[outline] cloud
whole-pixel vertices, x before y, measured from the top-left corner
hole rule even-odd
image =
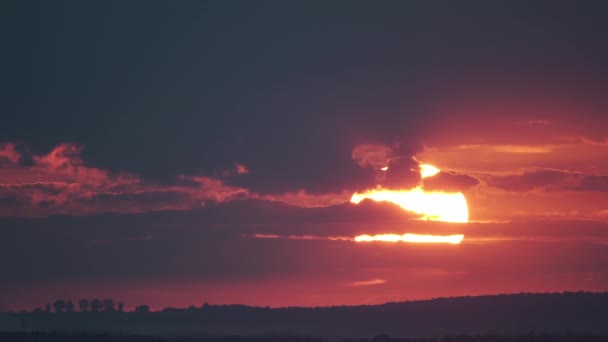
[[[382,279],[372,279],[370,280],[356,281],[349,284],[351,286],[365,286],[378,285],[386,283],[386,280]]]
[[[352,155],[353,160],[361,167],[373,169],[376,175],[374,184],[369,184],[372,186],[380,185],[389,189],[406,189],[415,187],[420,182],[419,162],[414,159],[413,151],[404,151],[401,144],[396,143],[391,146],[376,144],[365,144],[356,146],[353,150]]]
[[[608,209],[604,210],[597,211],[592,213],[592,217],[597,218],[608,221]]]
[[[7,143],[5,144],[0,144],[0,164],[5,163],[17,164],[20,160],[20,156],[19,154],[15,149],[15,145],[11,143]]]
[[[249,172],[248,168],[244,165],[239,163],[235,163],[236,173],[240,175],[249,173]]]
[[[535,154],[544,153],[550,153],[554,151],[554,147],[550,146],[541,146],[519,145],[497,145],[493,146],[490,146],[491,150],[496,151],[494,152],[511,153]]]
[[[451,192],[462,192],[480,183],[478,179],[469,175],[448,171],[442,171],[431,177],[424,178],[422,182],[425,190],[437,190]]]
[[[573,172],[562,170],[537,169],[527,171],[522,174],[507,175],[490,177],[486,179],[487,184],[493,187],[509,191],[520,192],[527,192],[538,189],[546,191],[572,191],[595,192],[604,192],[608,191],[608,175],[603,175],[589,174],[578,172]]]
[[[259,198],[274,201],[280,201],[294,205],[306,207],[325,206],[339,204],[349,201],[353,192],[343,191],[339,193],[311,194],[304,190],[301,190],[296,192],[291,192],[280,194],[272,194],[261,196]]]
[[[236,199],[242,199],[256,196],[252,194],[246,189],[228,185],[221,180],[205,176],[182,176],[178,177],[183,180],[190,180],[199,186],[192,188],[169,187],[175,189],[181,189],[182,191],[190,193],[194,199],[201,201],[212,200],[218,202],[224,202]]]
[[[173,184],[159,184],[140,180],[138,176],[125,172],[111,172],[86,165],[81,156],[83,148],[77,144],[59,144],[47,154],[33,155],[26,158],[16,151],[14,144],[4,144],[0,150],[0,215],[33,217],[46,216],[55,214],[88,215],[101,212],[131,213],[164,210],[187,210],[200,206],[201,202],[208,201],[224,202],[239,198],[256,197],[245,189],[228,185],[223,180],[205,176],[179,176]],[[236,164],[234,173],[243,175],[248,169],[242,164]],[[31,159],[31,164],[21,163],[23,159]]]
[[[420,182],[421,178],[419,170],[419,163],[409,155],[408,157],[392,158],[388,165],[388,170],[385,171],[386,175],[384,181],[380,183],[380,184],[389,189],[407,189],[414,188]]]
[[[106,188],[137,183],[141,180],[136,176],[123,172],[111,174],[110,172],[96,168],[86,166],[80,156],[82,151],[82,147],[72,144],[60,144],[47,154],[32,156],[33,165],[18,164],[17,162],[22,159],[22,156],[13,150],[12,158],[15,162],[9,165],[5,165],[0,168],[0,184],[17,184],[54,183],[88,185]]]
[[[224,177],[229,177],[237,175],[244,175],[249,173],[249,169],[243,164],[237,162],[235,163],[234,164],[234,168],[235,169],[225,170],[220,174]]]
[[[388,146],[375,144],[363,144],[355,147],[352,152],[352,158],[360,167],[365,168],[370,167],[376,170],[380,170],[383,167],[387,166],[389,160],[392,156],[393,152],[392,148]]]
[[[448,170],[474,172],[508,172],[524,168],[535,168],[564,169],[582,172],[593,170],[597,172],[608,172],[608,146],[598,141],[592,143],[583,141],[578,137],[561,136],[555,143],[523,144],[477,144],[428,147],[422,152],[416,155],[417,160],[437,166],[443,170]]]
[[[245,187],[231,184],[230,180],[249,176],[251,171],[243,164],[235,162],[234,169],[222,173],[220,178],[203,175],[180,175],[171,182],[160,183],[147,180],[126,172],[112,172],[87,165],[81,157],[83,150],[81,146],[67,143],[58,145],[48,153],[28,156],[29,164],[21,162],[24,158],[16,150],[13,144],[3,145],[2,156],[6,162],[0,165],[0,215],[16,217],[42,217],[56,214],[81,215],[90,215],[98,213],[142,213],[152,211],[191,210],[214,203],[224,203],[237,200],[256,199],[263,201],[277,201],[303,207],[322,207],[339,205],[349,201],[352,191],[312,193],[305,190],[262,194],[254,192]],[[392,170],[386,173],[385,183],[401,187],[408,186],[408,182],[414,184],[419,180],[419,176],[413,171],[418,164],[410,158],[391,158],[390,163]],[[348,213],[337,214],[360,218],[365,215],[369,204],[355,207],[348,203]],[[321,208],[317,209],[318,220],[324,218],[331,220],[338,207],[325,211]],[[380,150],[389,153],[389,148],[369,147],[361,149],[373,154]],[[361,165],[371,165],[362,152],[354,154],[367,161]],[[284,217],[283,213],[274,212],[275,216]],[[380,215],[393,215],[385,212]]]
[[[530,120],[526,122],[528,123],[526,124],[533,125],[549,125],[551,122],[547,120]]]
[[[122,171],[112,172],[87,165],[81,157],[83,150],[82,146],[66,143],[57,146],[47,153],[23,157],[15,148],[15,144],[5,144],[0,151],[0,180],[0,215],[19,217],[38,217],[56,214],[89,215],[102,212],[125,213],[140,213],[150,211],[179,210],[189,210],[206,205],[210,202],[220,203],[245,199],[257,199],[282,202],[304,207],[327,206],[348,202],[354,190],[328,191],[313,193],[304,189],[283,192],[257,193],[244,186],[238,185],[240,180],[252,176],[248,167],[241,163],[234,163],[234,169],[221,172],[217,177],[202,175],[179,175],[171,181],[161,183],[142,179],[136,175]],[[410,173],[414,162],[410,159],[394,158],[390,161],[394,171],[387,173],[389,180],[397,179],[402,186],[403,175],[397,176],[400,165]],[[388,153],[390,149],[377,147],[361,149],[368,152],[381,150]],[[370,165],[363,153],[354,153],[365,161],[361,165]],[[370,186],[376,182],[364,183],[358,187]],[[22,163],[24,159],[30,160],[30,163]]]
[[[606,147],[608,147],[608,139],[606,140],[598,140],[590,138],[585,137],[581,137],[580,140],[583,143],[590,145]]]
[[[258,192],[246,186],[252,180],[260,179],[257,170],[253,172],[242,162],[233,163],[234,168],[216,172],[216,176],[189,174],[182,174],[169,181],[160,182],[145,180],[134,174],[122,171],[110,171],[88,165],[82,158],[83,146],[67,143],[58,145],[47,153],[23,156],[16,148],[15,144],[7,143],[0,150],[0,215],[9,216],[38,217],[56,214],[87,215],[103,212],[126,213],[138,213],[150,211],[177,210],[188,210],[206,205],[210,202],[222,203],[242,199],[259,199],[283,202],[305,207],[328,206],[347,202],[355,191],[380,184],[389,188],[412,188],[419,182],[418,163],[409,156],[399,157],[400,145],[389,146],[368,144],[356,146],[352,153],[351,168],[354,178],[346,180],[342,189],[338,190],[333,187],[311,191],[306,187],[285,191],[278,191],[284,187],[279,186],[273,191]],[[379,168],[390,164],[389,171],[380,171]],[[280,168],[273,173],[282,173]]]

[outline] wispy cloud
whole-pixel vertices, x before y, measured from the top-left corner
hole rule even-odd
[[[356,286],[354,287],[363,286],[367,286],[378,285],[386,283],[386,280],[382,279],[370,279],[372,280],[368,280],[356,281],[349,284],[351,286]]]

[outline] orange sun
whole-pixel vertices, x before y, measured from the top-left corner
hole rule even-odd
[[[393,203],[399,206],[405,210],[420,214],[422,220],[464,223],[468,222],[468,209],[467,202],[463,194],[458,192],[425,191],[421,185],[412,189],[404,190],[391,190],[380,187],[360,193],[354,193],[351,198],[351,202],[357,204],[365,199],[369,199],[380,202],[384,201]],[[431,177],[439,173],[439,169],[431,165],[425,164],[420,164],[420,170],[421,178]]]
[[[405,210],[416,213],[421,215],[420,219],[425,220],[460,223],[468,223],[468,206],[465,196],[459,192],[425,191],[420,183],[417,187],[406,190],[391,190],[380,187],[360,193],[353,193],[350,202],[357,204],[366,199],[380,202],[384,201],[396,204]],[[381,234],[376,236],[362,235],[353,238],[357,242],[370,241],[432,243],[442,243],[459,244],[465,237],[461,234],[444,236],[411,234]],[[422,179],[435,176],[441,171],[432,165],[420,164],[420,174]],[[383,172],[388,170],[388,166],[382,168]]]

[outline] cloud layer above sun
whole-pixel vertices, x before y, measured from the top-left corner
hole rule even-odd
[[[399,190],[422,186],[426,191],[463,193],[469,203],[471,220],[508,220],[532,217],[605,219],[606,208],[602,199],[608,190],[608,165],[603,164],[608,158],[608,143],[583,137],[578,138],[558,136],[550,121],[537,122],[514,123],[514,127],[521,127],[527,131],[541,127],[535,136],[545,133],[547,141],[558,140],[551,143],[502,144],[498,143],[426,145],[417,152],[403,152],[398,143],[390,145],[374,143],[353,146],[351,153],[351,167],[366,172],[367,180],[361,184],[345,185],[341,190],[314,191],[304,188],[293,188],[289,191],[275,192],[271,191],[257,192],[251,189],[259,171],[237,161],[229,168],[218,170],[211,175],[193,175],[177,174],[171,179],[162,181],[150,179],[122,170],[112,171],[88,165],[83,158],[84,147],[76,144],[61,144],[44,153],[32,153],[24,144],[6,143],[0,145],[0,215],[15,217],[41,217],[56,214],[85,215],[107,212],[124,213],[194,209],[212,202],[221,203],[239,199],[274,200],[305,207],[335,205],[349,201],[353,193],[380,188]],[[424,179],[419,175],[423,163],[431,163],[440,167],[440,172]],[[463,137],[454,141],[466,141],[467,137]]]

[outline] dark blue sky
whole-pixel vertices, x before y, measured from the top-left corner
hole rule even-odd
[[[178,4],[159,1],[137,2],[44,2],[20,1],[3,4],[3,94],[0,136],[3,141],[19,141],[38,153],[47,152],[58,143],[69,142],[85,146],[84,159],[104,169],[124,170],[157,180],[172,179],[177,174],[210,173],[239,161],[253,169],[249,185],[261,191],[306,188],[316,192],[329,187],[345,188],[365,178],[352,162],[350,152],[356,144],[404,142],[406,155],[418,149],[421,138],[446,113],[433,113],[433,103],[454,97],[485,97],[484,92],[501,92],[510,96],[572,91],[570,84],[584,80],[587,84],[574,90],[587,93],[603,89],[607,55],[603,11],[590,2],[563,4],[559,2],[466,1],[458,4],[390,1],[379,3],[352,1],[321,3],[183,1]]]

